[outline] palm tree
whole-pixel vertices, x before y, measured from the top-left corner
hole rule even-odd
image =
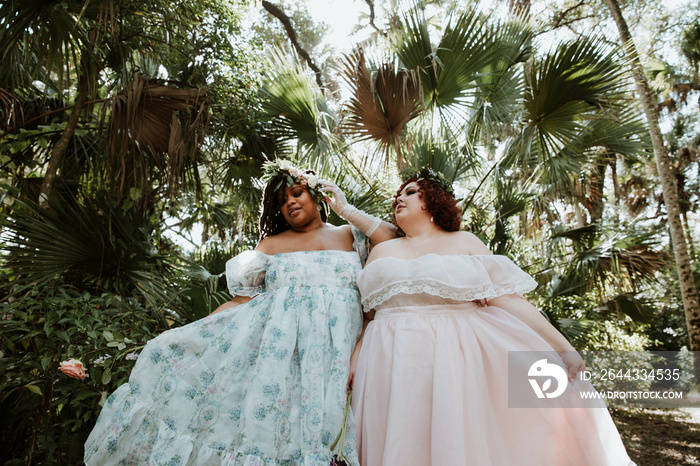
[[[463,206],[476,233],[488,238],[493,251],[518,256],[517,233],[542,224],[538,216],[558,203],[590,207],[591,220],[581,217],[583,227],[602,219],[590,203],[599,179],[615,159],[633,158],[646,147],[642,124],[625,94],[625,61],[620,51],[611,47],[600,37],[583,38],[560,44],[550,50],[533,50],[528,27],[515,20],[497,23],[473,9],[455,13],[436,36],[421,9],[413,9],[397,18],[387,47],[377,51],[359,50],[344,59],[341,71],[353,94],[343,109],[338,127],[355,147],[374,142],[385,167],[395,166],[397,170],[429,164],[467,188]],[[647,243],[601,237],[585,249],[567,248],[558,259],[564,263],[576,264],[562,270],[551,297],[564,293],[585,295],[595,289],[602,304],[643,321],[648,316],[632,296],[660,268],[665,256]],[[611,287],[611,278],[628,277]],[[538,264],[545,274],[551,264]],[[566,283],[585,284],[568,289]],[[279,93],[280,101],[287,101],[285,94]]]
[[[668,221],[679,280],[690,342],[690,350],[694,352],[694,373],[696,381],[700,383],[700,300],[696,286],[681,217],[681,210],[678,196],[676,180],[671,168],[671,164],[659,125],[659,113],[657,100],[653,95],[647,81],[634,43],[617,0],[605,0],[607,5],[616,23],[621,41],[625,46],[630,58],[633,75],[640,101],[647,121],[648,129],[652,141],[657,171],[662,186],[664,202],[667,211]]]
[[[174,300],[177,293],[171,282],[175,275],[175,260],[166,251],[158,251],[150,235],[149,220],[134,210],[125,211],[111,197],[109,190],[80,199],[70,195],[52,198],[49,210],[19,202],[0,224],[6,244],[5,273],[12,279],[5,283],[4,294],[20,295],[30,288],[40,288],[56,281],[98,294],[105,292],[125,297],[140,295],[151,306],[161,306]]]
[[[166,66],[171,76],[183,77],[197,83],[206,82],[191,65],[195,56],[209,54],[209,50],[191,38],[192,24],[199,24],[208,11],[222,12],[222,7],[212,2],[202,2],[173,10],[169,3],[158,0],[89,2],[69,1],[57,4],[35,0],[21,1],[13,0],[0,4],[0,55],[4,63],[9,63],[8,72],[0,73],[0,87],[3,91],[5,112],[12,113],[12,124],[5,124],[3,129],[14,135],[45,117],[40,114],[28,116],[21,108],[36,97],[47,102],[55,95],[59,101],[58,109],[46,108],[44,113],[49,117],[69,112],[57,138],[50,138],[49,144],[27,144],[27,152],[34,150],[37,159],[27,163],[46,165],[38,201],[45,206],[57,176],[63,172],[63,159],[72,149],[71,143],[77,131],[100,135],[98,122],[109,117],[108,138],[102,140],[102,151],[108,148],[107,158],[117,174],[120,198],[133,187],[143,196],[142,203],[153,197],[152,186],[161,177],[169,182],[167,195],[171,196],[180,189],[199,188],[197,176],[198,148],[207,126],[207,92],[186,83],[145,78],[138,70],[157,72],[158,66]],[[136,164],[143,170],[135,176],[124,172]],[[44,85],[41,89],[30,83],[39,78]],[[47,135],[37,130],[36,137],[45,139]],[[96,104],[103,107],[102,115],[95,111]],[[99,179],[101,163],[95,163]],[[105,81],[105,87],[99,88],[100,79]],[[144,186],[147,177],[151,186]],[[199,70],[200,75],[210,70]],[[209,44],[217,42],[206,38]]]

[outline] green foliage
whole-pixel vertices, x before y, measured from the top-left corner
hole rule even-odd
[[[690,25],[683,31],[682,35],[681,50],[683,54],[697,73],[698,68],[700,64],[700,22],[696,21],[695,23]]]
[[[80,199],[70,196],[52,201],[50,210],[39,209],[27,204],[18,204],[0,224],[4,227],[3,237],[7,242],[5,263],[11,280],[9,292],[16,294],[57,280],[85,289],[108,292],[125,296],[141,295],[150,304],[169,301],[170,282],[174,273],[174,262],[167,257],[166,251],[158,251],[150,236],[149,219],[142,216],[135,210],[121,208],[106,192],[96,196]]]
[[[224,248],[219,243],[213,242],[206,247],[191,256],[190,261],[181,278],[181,286],[183,290],[180,303],[175,310],[183,321],[189,323],[207,316],[222,304],[232,298],[228,291],[225,275],[225,266],[227,261],[244,250],[247,245],[239,245],[235,244],[229,248]]]
[[[327,104],[313,78],[298,61],[293,61],[284,56],[279,50],[272,54],[270,62],[270,70],[260,91],[261,104],[267,117],[273,119],[274,133],[280,141],[280,152],[290,155],[297,151],[295,146],[284,147],[285,143],[296,142],[313,158],[330,149],[333,142],[332,134],[336,125],[335,116],[330,113]]]
[[[24,464],[80,464],[82,457],[82,446],[95,422],[106,396],[126,381],[133,365],[132,354],[138,353],[145,343],[167,327],[160,310],[146,309],[136,300],[107,294],[93,295],[69,286],[48,285],[31,288],[21,299],[0,303],[0,371],[3,375],[0,385],[0,410],[3,414],[0,426],[3,460],[22,460]],[[88,377],[82,380],[71,378],[59,371],[59,362],[77,358],[86,366]]]

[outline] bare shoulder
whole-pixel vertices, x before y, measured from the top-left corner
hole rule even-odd
[[[488,255],[492,254],[488,248],[477,236],[470,232],[464,231],[458,231],[453,233],[455,240],[460,244],[460,248],[464,250],[463,254],[476,255]]]
[[[347,225],[336,226],[327,223],[322,233],[325,238],[324,243],[326,249],[333,249],[352,250],[353,248],[354,238],[351,226]]]
[[[279,234],[263,238],[257,245],[255,249],[257,251],[267,255],[273,255],[277,253],[279,246],[279,238],[284,232]]]
[[[341,234],[342,234],[351,238],[353,238],[353,233],[351,225],[347,224],[336,226],[328,224],[328,226],[332,227],[336,231]]]
[[[384,257],[392,257],[396,255],[396,252],[400,247],[403,238],[395,238],[390,240],[384,241],[373,246],[368,257],[367,264],[374,260]]]

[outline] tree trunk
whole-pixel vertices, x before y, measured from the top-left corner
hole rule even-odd
[[[309,54],[300,44],[297,39],[296,33],[289,17],[283,12],[281,8],[273,4],[266,0],[262,0],[262,7],[270,14],[278,19],[282,24],[294,48],[297,52],[306,62],[315,74],[317,85],[318,83],[319,89],[324,87],[321,71],[311,58]]]
[[[47,167],[41,187],[38,202],[40,207],[47,208],[50,195],[52,191],[57,172],[71,139],[75,132],[90,91],[89,81],[90,65],[90,57],[89,52],[83,50],[79,71],[80,75],[78,80],[77,93],[72,112],[66,127],[64,131],[51,152]],[[91,42],[95,40],[95,32],[91,30],[90,34]]]
[[[696,289],[684,233],[675,177],[672,172],[670,162],[659,125],[659,116],[657,103],[651,92],[644,74],[642,66],[626,22],[622,14],[617,0],[605,0],[608,7],[616,23],[620,37],[632,62],[632,69],[636,86],[647,120],[654,151],[655,161],[662,188],[664,202],[666,207],[674,255],[681,289],[681,293],[685,314],[690,346],[690,350],[694,352],[694,372],[696,383],[700,383],[700,306]]]

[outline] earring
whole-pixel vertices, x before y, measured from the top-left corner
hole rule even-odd
[[[434,220],[433,216],[431,216],[430,221],[432,224],[434,221]]]
[[[318,205],[316,207],[318,211],[321,211],[321,207],[322,206]]]

